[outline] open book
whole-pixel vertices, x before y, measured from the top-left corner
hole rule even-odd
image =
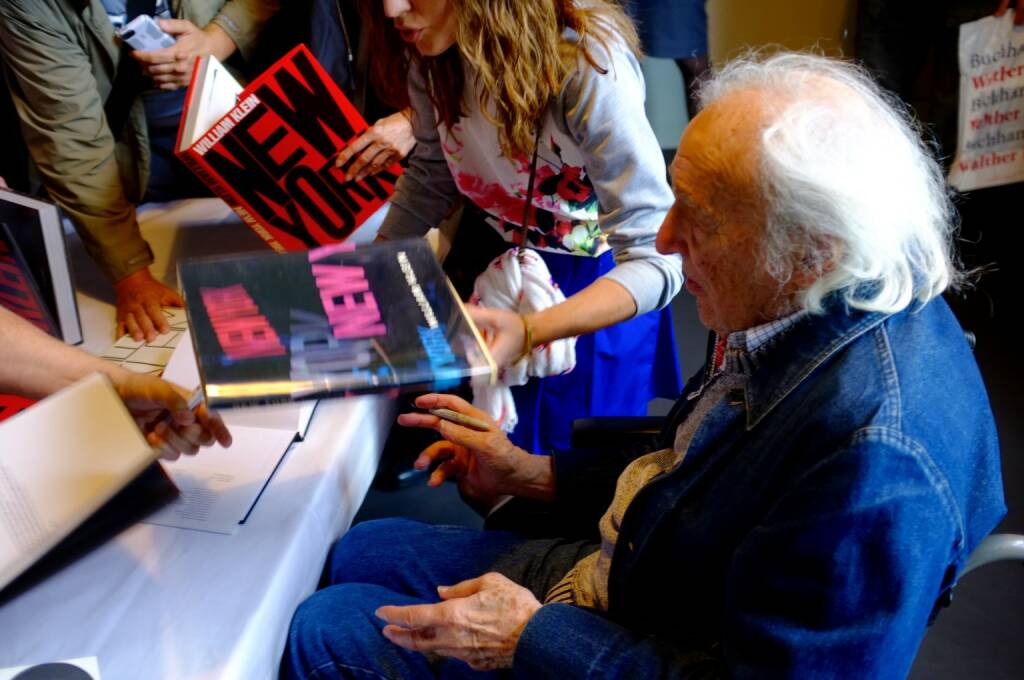
[[[255,405],[407,389],[446,389],[474,376],[492,382],[497,371],[484,342],[425,240],[415,239],[355,247],[347,244],[328,245],[305,253],[246,255],[188,260],[179,265],[179,276],[207,403],[211,408]]]
[[[359,181],[345,182],[344,172],[333,165],[338,152],[368,127],[364,120],[305,46],[296,47],[244,89],[213,56],[197,60],[182,116],[176,154],[263,239],[278,252],[303,250],[343,240],[388,201],[402,168],[396,164],[379,174]]]
[[[37,577],[134,522],[155,504],[167,501],[177,492],[154,462],[157,458],[108,380],[97,373],[45,399],[0,424],[0,601],[13,589],[26,585],[24,572],[37,563],[46,568],[35,570]],[[146,491],[138,493],[140,483]]]

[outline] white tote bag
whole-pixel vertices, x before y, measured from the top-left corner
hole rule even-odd
[[[993,16],[961,25],[959,35],[960,92],[958,148],[949,176],[949,184],[961,191],[966,191],[1024,181],[1024,26],[1013,27],[1013,10],[998,18]]]

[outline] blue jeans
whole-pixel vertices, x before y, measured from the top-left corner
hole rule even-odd
[[[486,573],[500,555],[524,540],[509,532],[482,531],[459,527],[430,525],[402,519],[387,519],[362,523],[351,528],[336,545],[328,561],[329,586],[315,593],[298,608],[291,623],[283,664],[285,678],[409,678],[413,677],[474,678],[494,677],[493,673],[475,672],[460,660],[431,658],[396,646],[381,634],[384,623],[373,614],[379,606],[438,603],[437,585],[451,585]]]

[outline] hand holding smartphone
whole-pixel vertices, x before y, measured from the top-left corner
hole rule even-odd
[[[154,19],[148,15],[139,15],[119,30],[118,35],[123,41],[137,51],[150,51],[173,46],[176,42],[175,38],[161,30]]]

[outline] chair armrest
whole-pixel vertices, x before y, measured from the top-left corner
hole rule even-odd
[[[998,561],[1016,561],[1024,563],[1024,535],[1012,534],[991,534],[981,541],[967,561],[962,572],[961,577],[971,571],[983,565]]]
[[[571,440],[573,448],[621,448],[631,446],[644,439],[658,436],[666,419],[661,416],[606,416],[575,419],[573,423]]]

